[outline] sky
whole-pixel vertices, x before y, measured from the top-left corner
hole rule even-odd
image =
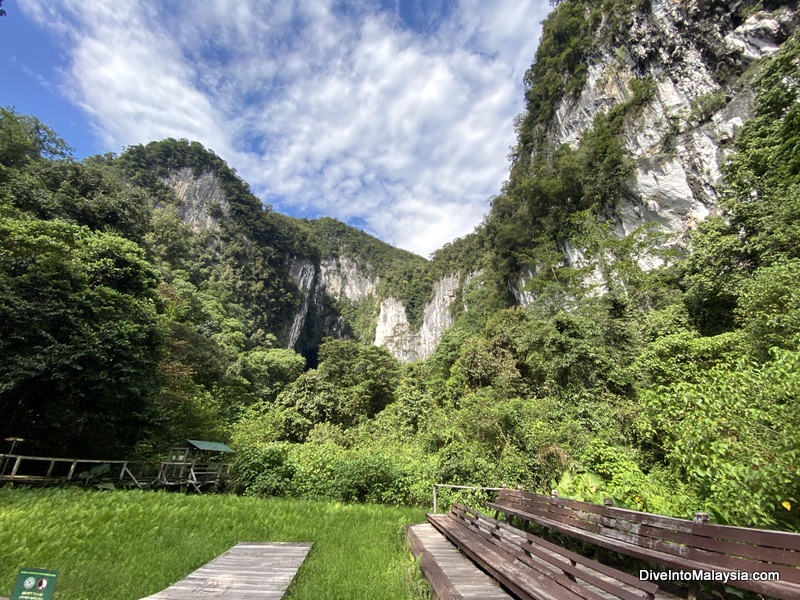
[[[126,146],[172,137],[199,141],[233,167],[265,204],[294,217],[332,216],[390,243],[424,256],[475,229],[508,175],[510,149],[515,143],[514,118],[524,110],[523,75],[532,62],[544,17],[550,8],[547,0],[273,0],[122,2],[118,0],[4,0],[7,16],[0,19],[0,103],[49,123],[75,150],[76,159],[99,153],[123,151]]]

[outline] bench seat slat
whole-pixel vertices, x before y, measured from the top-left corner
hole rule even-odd
[[[552,564],[562,571],[573,575],[602,590],[612,593],[625,600],[640,600],[650,594],[655,594],[659,586],[649,582],[644,582],[627,574],[577,554],[525,532],[518,531],[519,534],[524,534],[526,540],[518,557],[525,562],[524,552],[534,554],[539,558]],[[599,573],[625,583],[634,588],[643,590],[645,594],[637,594],[579,568],[575,565],[581,565]],[[499,528],[509,528],[509,526],[484,516],[485,519]],[[554,554],[560,556],[561,560],[556,559]],[[545,553],[542,549],[550,551]]]
[[[528,589],[537,598],[560,598],[575,597],[587,600],[604,600],[608,594],[621,600],[645,600],[653,597],[658,588],[654,583],[643,581],[541,539],[535,536],[461,505],[455,504],[448,515],[428,515],[428,520],[466,554],[515,593],[520,593],[519,589]],[[521,573],[527,573],[525,577],[538,583],[531,589],[530,581],[514,580]],[[511,571],[495,573],[494,569],[500,566],[497,561],[503,562]],[[550,583],[542,583],[542,576]],[[542,591],[551,594],[541,596]],[[494,554],[486,555],[489,550]]]
[[[556,569],[551,577],[563,586],[569,589],[575,588],[575,584],[566,577],[567,573],[582,579],[594,586],[615,594],[620,590],[619,586],[596,577],[571,565],[568,560],[560,559],[537,548],[531,540],[520,531],[519,540],[515,543],[498,535],[500,530],[499,523],[483,515],[475,517],[468,514],[466,507],[455,505],[452,511],[457,518],[466,520],[478,529],[474,531],[493,543],[500,543],[512,555],[518,560],[535,569],[541,570],[542,566],[528,557],[526,553],[534,554],[541,560],[550,565],[551,570]],[[604,598],[587,589],[573,589],[590,600],[604,600]],[[631,595],[630,597],[626,596],[624,600],[642,600],[642,596]],[[486,530],[480,528],[479,521],[485,521]],[[510,532],[510,528],[502,530]],[[588,563],[594,562],[585,560]]]
[[[694,535],[715,538],[722,538],[733,541],[771,548],[800,551],[800,534],[743,527],[736,527],[707,523],[699,524],[692,521],[615,507],[600,506],[574,500],[549,497],[516,490],[502,490],[498,497],[498,503],[509,502],[522,504],[544,511],[554,511],[569,517],[569,510],[585,513],[584,519],[589,520],[589,515],[596,515],[612,519],[638,523]]]
[[[541,511],[522,508],[515,504],[508,505],[498,502],[488,504],[491,508],[505,512],[506,508],[519,511],[519,517],[531,521],[553,521],[589,532],[610,537],[639,546],[709,562],[713,565],[742,570],[759,570],[768,566],[781,573],[782,579],[800,583],[800,569],[794,568],[800,565],[800,553],[786,549],[764,548],[751,544],[710,537],[694,535],[678,531],[654,527],[646,523],[637,525],[615,519],[612,525],[599,525],[595,522],[587,522],[576,519],[561,518],[558,514],[548,514]]]
[[[512,566],[508,556],[502,551],[447,515],[428,515],[428,520],[472,560],[488,572],[516,595],[525,600],[542,600],[552,598],[563,598],[567,600],[583,600],[580,596],[562,588],[543,574],[531,576]]]
[[[489,523],[494,527],[503,528],[508,530],[512,530],[519,535],[524,535],[529,543],[537,545],[562,556],[579,564],[582,564],[608,576],[616,578],[634,587],[642,587],[654,593],[658,587],[654,584],[647,583],[618,570],[581,555],[527,532],[514,528],[508,524],[484,515],[480,517]]]
[[[638,536],[643,540],[650,539],[672,543],[676,549],[680,546],[687,546],[753,560],[763,563],[773,563],[785,565],[792,567],[800,566],[800,552],[790,550],[759,546],[747,543],[731,541],[727,539],[695,535],[653,526],[646,522],[638,524],[616,519],[608,519],[603,516],[601,524],[603,533],[612,530]],[[648,543],[644,541],[635,543]]]
[[[607,576],[613,577],[633,587],[638,587],[650,593],[655,593],[658,586],[648,582],[644,582],[639,579],[613,568],[597,562],[580,555],[540,538],[526,532],[529,542],[541,546],[554,552],[558,552],[570,560],[589,566],[593,569]]]
[[[736,581],[734,586],[788,599],[800,598],[800,569],[782,565],[727,556],[702,549],[678,547],[659,540],[655,537],[632,536],[628,533],[577,519],[571,519],[559,512],[547,513],[542,502],[531,502],[530,510],[513,501],[513,496],[519,496],[517,492],[505,496],[502,491],[498,501],[488,504],[491,508],[527,521],[533,522],[578,539],[639,559],[664,565],[672,569],[731,572],[736,570],[747,571],[778,571],[781,575],[781,582],[745,581]],[[661,526],[671,521],[677,521],[682,533],[692,534],[692,530],[712,528],[717,536],[729,529],[745,529],[694,523],[665,517],[657,520]],[[788,540],[793,541],[793,534],[747,529],[747,535],[733,536],[748,539],[758,539],[753,533],[766,533],[772,549],[776,547],[782,535],[788,536]],[[632,513],[638,515],[637,519],[641,524],[647,514],[602,506],[610,516],[621,510],[626,518]],[[782,560],[792,563],[798,558],[783,545]],[[651,527],[652,536],[658,536],[657,527]],[[504,502],[511,495],[512,502]],[[638,544],[642,539],[646,540],[642,546]],[[705,539],[716,540],[706,535]]]
[[[731,541],[719,538],[706,538],[685,533],[652,527],[647,524],[641,524],[639,532],[642,536],[662,540],[706,550],[752,559],[764,563],[773,563],[791,566],[800,566],[800,552],[790,550],[756,546],[752,544]]]
[[[495,537],[492,532],[480,527],[478,518],[465,512],[463,506],[454,506],[451,510],[451,515],[460,523],[465,526],[473,533],[481,537],[489,543],[497,546],[503,550],[512,564],[521,557],[518,546],[506,539]],[[549,578],[562,587],[576,594],[584,600],[605,600],[589,590],[583,589],[568,578],[561,569],[557,573],[551,568],[544,572],[542,567],[528,561],[521,561],[528,567],[532,567],[537,575],[543,575]]]
[[[611,593],[621,600],[642,600],[643,596],[637,595],[614,584],[614,583],[592,575],[573,566],[568,563],[563,563],[556,566],[566,574],[570,574],[574,577],[578,577],[587,583],[601,590]],[[535,544],[528,543],[527,551],[541,560],[552,562],[552,557],[538,548]],[[532,567],[537,568],[534,559],[521,552],[516,559]],[[595,595],[590,589],[585,592],[591,592],[591,597],[601,600],[606,600],[603,596]]]
[[[631,536],[622,532],[612,530],[605,533],[609,537],[654,551],[705,564],[707,570],[713,569],[722,570],[736,570],[752,572],[759,571],[774,571],[780,573],[781,580],[800,584],[800,570],[793,567],[780,564],[764,562],[710,551],[690,546],[671,544],[658,539],[641,536]]]

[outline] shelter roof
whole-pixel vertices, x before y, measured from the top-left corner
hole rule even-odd
[[[225,444],[216,442],[197,440],[187,440],[187,443],[192,447],[198,450],[205,451],[222,452],[233,453],[233,450]]]

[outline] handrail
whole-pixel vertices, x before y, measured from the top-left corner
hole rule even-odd
[[[456,489],[482,490],[489,491],[498,491],[508,488],[498,487],[467,486],[448,484],[433,483],[433,513],[437,514],[437,488],[440,487]]]
[[[138,464],[147,463],[159,464],[163,461],[139,461],[88,459],[81,459],[57,457],[50,457],[32,456],[0,453],[0,458],[16,458],[28,460],[53,461],[64,462],[94,463],[103,464],[113,464],[134,463]]]
[[[198,461],[175,462],[171,461],[138,461],[62,458],[0,453],[0,459],[2,466],[0,473],[0,481],[12,482],[17,481],[51,481],[59,480],[72,481],[78,466],[106,464],[119,469],[118,481],[122,481],[128,476],[140,490],[142,485],[131,470],[135,468],[140,475],[148,467],[158,468],[159,472],[157,479],[161,479],[164,469],[170,467],[194,467]],[[34,462],[50,464],[45,475],[20,475],[21,466],[26,463]],[[204,460],[200,464],[213,470],[220,476],[230,475],[231,463]],[[53,472],[57,464],[69,466],[69,474],[53,476]],[[10,464],[10,473],[6,472]]]

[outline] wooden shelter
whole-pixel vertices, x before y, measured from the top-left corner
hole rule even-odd
[[[162,462],[157,480],[158,484],[166,486],[184,486],[189,490],[201,492],[205,489],[219,485],[220,481],[230,473],[230,463],[225,461],[226,456],[234,452],[231,448],[220,442],[197,440],[187,440],[185,445],[173,447],[170,451],[166,461]]]

